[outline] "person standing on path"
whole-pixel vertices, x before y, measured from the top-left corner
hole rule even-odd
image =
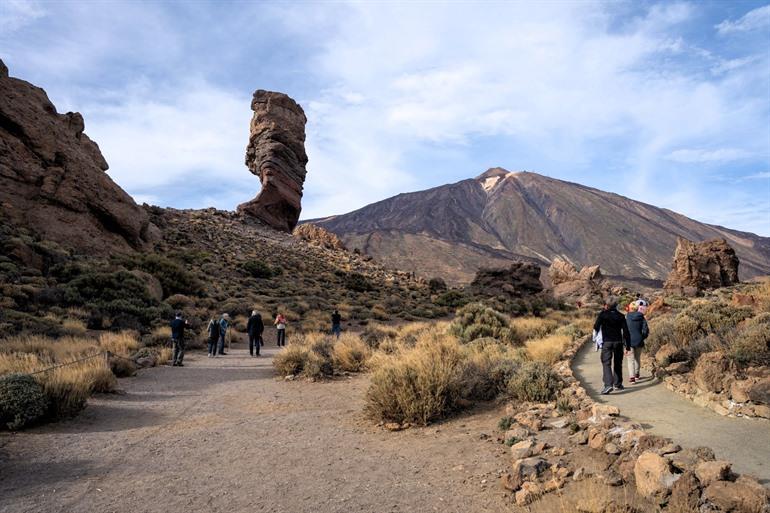
[[[277,347],[286,346],[286,337],[285,333],[286,327],[286,319],[283,314],[279,312],[276,316],[274,323],[276,327],[277,339]]]
[[[262,334],[264,330],[264,324],[261,315],[255,310],[253,310],[247,324],[247,331],[249,339],[249,348],[250,354],[253,358],[255,355],[255,348],[256,350],[256,356],[260,357],[260,347],[262,343]]]
[[[611,297],[606,300],[606,309],[599,313],[593,329],[597,331],[601,330],[603,343],[601,351],[601,360],[603,368],[603,383],[604,387],[600,394],[605,395],[610,393],[614,390],[623,390],[622,369],[624,346],[629,347],[630,341],[629,331],[624,315],[617,310],[618,302],[616,298]]]
[[[220,335],[218,355],[227,355],[224,351],[225,338],[226,338],[229,327],[229,314],[223,313],[219,322],[220,328]]]
[[[212,317],[207,327],[208,337],[208,357],[210,358],[215,356],[217,348],[217,344],[219,340],[220,336],[220,325],[219,321],[216,317]]]
[[[174,319],[171,323],[171,328],[173,348],[172,361],[172,366],[183,366],[182,360],[183,361],[185,349],[185,342],[184,338],[187,321],[183,319],[182,312],[177,312]]]
[[[628,356],[629,382],[633,384],[640,378],[640,361],[642,349],[644,345],[644,340],[649,336],[649,328],[646,319],[641,311],[640,304],[643,300],[635,301],[631,306],[631,311],[626,317],[626,322],[628,327],[630,338],[626,345],[626,353]]]
[[[341,316],[336,308],[331,316],[332,328],[332,334],[338,339],[341,333]]]

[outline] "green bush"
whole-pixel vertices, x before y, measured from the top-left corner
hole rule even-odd
[[[746,366],[751,365],[762,365],[766,366],[770,365],[770,313],[763,313],[754,318],[747,321],[737,330],[727,337],[727,356],[734,360],[738,364]]]
[[[0,377],[0,424],[11,430],[17,430],[32,424],[44,416],[48,407],[48,401],[41,385],[31,376],[24,374],[11,374]]]
[[[124,257],[116,261],[130,269],[138,269],[148,273],[156,277],[162,285],[164,298],[175,294],[196,295],[203,293],[203,285],[197,278],[178,263],[162,256],[154,254],[146,254],[129,257]]]
[[[513,329],[507,316],[481,303],[471,303],[458,310],[456,317],[448,330],[462,342],[469,342],[480,338],[491,337],[501,342],[509,344],[520,344],[521,342]]]
[[[437,305],[452,308],[458,308],[463,306],[469,302],[469,300],[460,290],[449,290],[439,295],[433,302]]]
[[[283,271],[280,267],[273,267],[262,261],[256,260],[248,260],[240,265],[241,269],[254,278],[265,279],[269,279],[281,275]]]
[[[552,370],[548,365],[540,362],[525,362],[509,381],[507,386],[508,392],[513,398],[523,401],[542,402],[547,402],[553,400],[558,392],[563,386],[563,382]]]
[[[359,273],[354,272],[346,275],[344,279],[344,287],[352,291],[359,292],[365,292],[373,290],[373,286],[365,276]]]

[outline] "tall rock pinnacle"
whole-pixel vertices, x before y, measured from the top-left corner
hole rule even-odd
[[[257,218],[276,229],[291,232],[296,225],[300,215],[302,191],[306,173],[307,156],[304,147],[306,117],[302,108],[286,94],[261,90],[257,90],[254,94],[251,107],[254,112],[250,125],[250,137],[246,152],[245,162],[252,173],[260,177],[262,189],[255,199],[238,206],[238,212]]]

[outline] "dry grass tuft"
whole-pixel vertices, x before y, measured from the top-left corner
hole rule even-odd
[[[358,372],[364,370],[372,352],[368,345],[363,342],[359,336],[347,333],[340,336],[340,338],[334,343],[332,357],[334,367],[343,371],[354,372]]]
[[[562,356],[572,340],[571,336],[558,334],[552,334],[541,338],[532,339],[526,342],[526,346],[527,352],[532,360],[542,362],[551,365],[557,362]]]
[[[559,327],[559,322],[554,319],[538,317],[521,317],[513,319],[511,323],[514,330],[523,341],[533,339],[546,337]]]

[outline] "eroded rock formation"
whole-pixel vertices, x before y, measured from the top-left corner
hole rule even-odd
[[[345,246],[339,238],[334,234],[316,225],[309,223],[298,225],[293,231],[293,235],[302,239],[312,244],[333,250],[346,250]]]
[[[307,156],[304,147],[306,117],[302,108],[293,99],[282,93],[257,90],[254,94],[251,107],[254,112],[250,126],[250,136],[244,161],[252,173],[260,177],[262,189],[255,199],[237,206],[239,212],[259,219],[276,229],[291,232],[296,225],[300,215],[302,191],[306,173]]]
[[[553,288],[553,297],[586,304],[591,303],[600,303],[604,295],[609,295],[611,291],[611,286],[604,278],[598,265],[586,266],[579,271],[572,264],[557,256],[547,271]]]
[[[479,269],[470,287],[476,293],[493,296],[504,295],[511,297],[522,297],[541,292],[544,288],[539,278],[540,274],[540,267],[536,264],[529,262],[514,262],[510,267],[493,269],[485,268]]]
[[[20,79],[9,77],[7,68],[0,60],[0,202],[3,221],[26,227],[44,238],[78,250],[99,253],[142,248],[155,237],[156,229],[143,209],[105,173],[108,166],[97,145],[85,134],[83,117],[78,113],[59,114],[42,89]]]
[[[700,291],[732,285],[739,282],[738,274],[739,260],[733,248],[723,239],[717,239],[696,243],[684,238],[678,238],[671,272],[665,284],[666,289],[675,291],[688,295],[695,295]]]

